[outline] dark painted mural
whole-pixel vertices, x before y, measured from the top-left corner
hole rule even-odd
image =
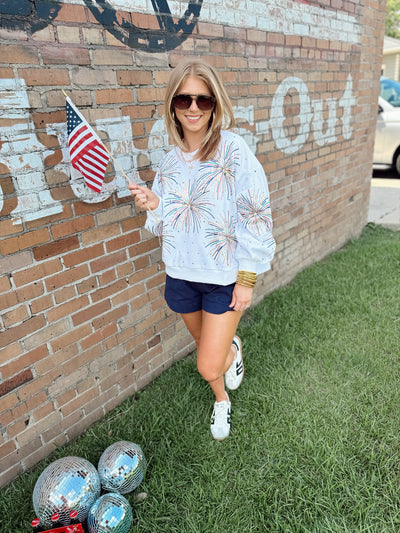
[[[44,28],[52,21],[56,18],[61,7],[60,4],[51,3],[38,0],[0,0],[0,26],[15,30],[27,30],[32,34]]]
[[[108,0],[84,0],[84,2],[98,22],[123,44],[131,48],[152,52],[172,50],[181,44],[193,31],[201,10],[203,0],[195,0],[189,1],[184,15],[175,21],[172,15],[167,0],[152,0],[154,12],[160,29],[152,29],[140,28],[128,20],[117,16],[117,11]],[[14,30],[24,30],[32,34],[44,28],[56,18],[62,5],[39,0],[0,0],[0,26]],[[134,1],[132,0],[132,8],[134,8]]]
[[[174,22],[167,0],[151,0],[160,29],[156,30],[139,28],[129,21],[123,20],[119,22],[116,17],[116,11],[107,0],[84,0],[94,17],[112,34],[124,44],[132,48],[150,51],[159,51],[172,50],[178,46],[192,33],[200,13],[203,0],[195,0],[188,2],[188,6],[183,16],[177,22]]]

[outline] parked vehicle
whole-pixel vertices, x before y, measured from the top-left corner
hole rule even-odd
[[[378,117],[376,126],[376,130],[373,161],[373,167],[376,169],[381,169],[393,167],[400,177],[400,108],[393,105],[380,96],[378,106]],[[393,96],[391,101],[397,102],[400,107],[400,93],[397,97]]]
[[[400,107],[400,83],[396,81],[389,79],[390,78],[381,77],[380,82],[380,96],[385,100],[395,107]]]

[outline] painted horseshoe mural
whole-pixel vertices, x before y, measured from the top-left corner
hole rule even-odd
[[[130,48],[151,52],[167,51],[175,49],[192,34],[203,4],[203,0],[190,0],[182,17],[177,20],[173,17],[167,0],[152,0],[153,9],[160,29],[147,29],[136,26],[130,20],[117,18],[117,11],[109,0],[83,0],[96,20],[119,41]],[[62,4],[52,4],[39,0],[34,3],[30,0],[18,0],[18,2],[10,2],[10,0],[0,0],[0,14],[3,15],[2,26],[12,30],[16,30],[29,28],[31,34],[41,30],[56,19]]]
[[[187,8],[183,16],[177,22],[174,22],[167,0],[151,0],[160,28],[159,30],[139,28],[129,21],[122,19],[122,21],[117,21],[116,11],[110,4],[109,0],[83,0],[99,23],[116,38],[131,48],[152,52],[165,51],[174,49],[180,45],[193,31],[201,10],[203,0],[192,0],[188,2]]]
[[[53,21],[57,16],[61,8],[61,4],[51,4],[39,1],[35,6],[31,0],[19,0],[15,2],[8,0],[0,0],[0,14],[3,15],[1,25],[6,28],[13,30],[23,30],[28,27],[31,34],[41,30]]]

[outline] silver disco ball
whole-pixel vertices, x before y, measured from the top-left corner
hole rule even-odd
[[[100,479],[96,468],[88,461],[79,457],[66,457],[57,460],[49,465],[40,475],[35,485],[33,493],[33,504],[35,512],[44,526],[52,526],[51,517],[54,513],[59,513],[61,525],[66,525],[70,523],[69,513],[73,510],[78,512],[77,518],[81,523],[85,520],[91,507],[100,495],[101,489]]]
[[[126,441],[120,441],[113,444],[106,449],[101,456],[98,465],[98,470],[102,486],[104,490],[124,494],[132,491],[139,486],[143,479],[146,470],[147,464],[145,457],[139,445]]]
[[[87,520],[87,524],[89,533],[128,533],[133,521],[132,509],[129,503],[125,497],[118,493],[107,493],[99,498],[90,509]]]

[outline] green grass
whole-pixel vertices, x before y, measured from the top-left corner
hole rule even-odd
[[[23,517],[33,517],[32,492],[36,479],[50,461],[66,455],[81,455],[96,465],[103,450],[117,440],[130,440],[141,445],[149,462],[145,479],[135,493],[127,495],[133,506],[134,523],[130,533],[240,533],[261,532],[314,533],[398,533],[400,527],[400,233],[369,225],[360,237],[326,259],[300,273],[290,285],[274,292],[243,317],[239,330],[244,346],[246,372],[242,387],[230,394],[233,408],[231,437],[223,442],[213,441],[208,429],[213,395],[197,373],[194,354],[174,365],[147,388],[115,410],[69,447],[58,450],[56,455],[0,492],[1,533],[27,533],[29,527]],[[138,504],[135,497],[137,492],[146,492],[148,497]]]

